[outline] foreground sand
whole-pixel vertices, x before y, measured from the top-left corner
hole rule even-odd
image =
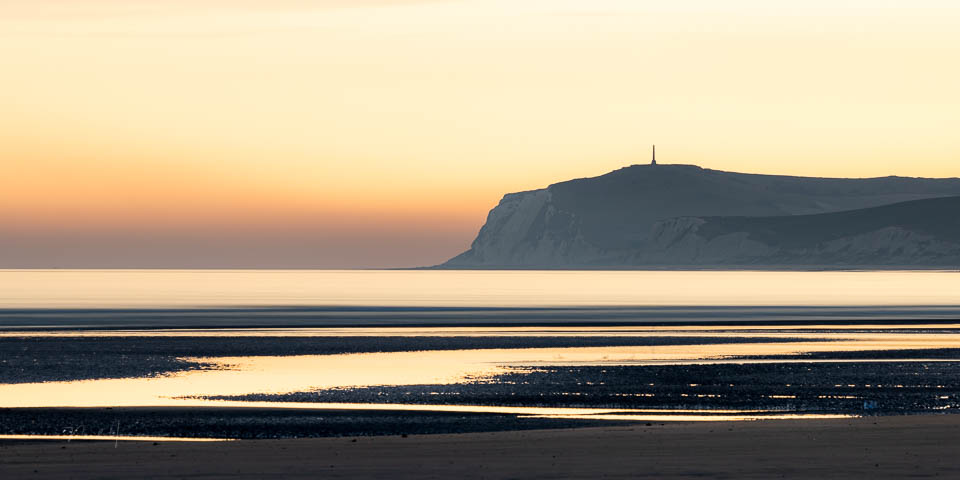
[[[960,414],[830,420],[684,424],[442,435],[242,441],[219,443],[202,443],[86,442],[0,442],[0,478],[413,478],[665,478],[816,478],[960,478]]]

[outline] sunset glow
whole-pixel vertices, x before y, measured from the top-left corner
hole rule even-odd
[[[960,62],[960,5],[934,0],[871,2],[858,0],[790,2],[710,1],[544,0],[331,0],[229,1],[37,0],[0,3],[0,58],[4,64],[0,100],[0,267],[394,267],[436,264],[466,249],[488,212],[503,195],[648,161],[650,143],[658,144],[658,160],[724,170],[816,176],[960,176]]]

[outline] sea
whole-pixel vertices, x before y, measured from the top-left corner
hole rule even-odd
[[[0,409],[78,409],[284,409],[315,412],[374,412],[489,415],[501,429],[503,421],[610,422],[689,421],[830,418],[870,414],[949,413],[960,407],[960,273],[952,271],[620,271],[284,270],[1,270],[0,275]],[[0,419],[1,435],[61,435],[55,428],[41,429]],[[184,432],[155,425],[130,434],[147,438],[184,436]],[[276,436],[335,434],[321,427],[275,431]],[[210,436],[199,429],[187,436]]]
[[[960,304],[960,271],[659,271],[403,270],[0,270],[0,309],[79,308],[263,307],[348,306],[377,307],[544,307],[725,306],[805,306],[892,307],[954,306]]]

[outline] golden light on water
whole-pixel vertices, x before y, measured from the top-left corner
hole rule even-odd
[[[204,406],[284,408],[455,411],[562,416],[613,414],[651,414],[651,410],[512,407],[456,405],[400,405],[208,400],[201,397],[255,394],[277,394],[357,387],[453,384],[491,379],[497,375],[543,366],[658,365],[698,364],[719,362],[746,363],[765,361],[733,358],[743,356],[801,355],[807,353],[960,348],[960,333],[911,333],[874,331],[833,333],[813,332],[783,332],[778,337],[812,340],[783,343],[737,343],[608,347],[536,348],[392,352],[328,355],[226,357],[185,359],[209,364],[213,369],[176,373],[153,378],[127,378],[0,385],[0,408],[31,407],[196,407]],[[735,413],[729,420],[753,419],[758,412],[725,412],[710,413]],[[697,418],[686,412],[673,412],[681,420]],[[807,362],[802,356],[777,362]],[[717,336],[742,337],[737,331]],[[919,358],[913,361],[939,361]]]
[[[918,271],[842,272],[708,271],[687,272],[665,271],[338,271],[141,270],[33,270],[0,270],[0,307],[52,308],[94,306],[100,308],[120,307],[367,306],[478,307],[677,306],[769,306],[792,307],[831,306],[869,307],[874,306],[956,306],[960,301],[960,275],[954,272]]]
[[[99,435],[40,435],[42,434],[32,435],[0,434],[0,440],[26,440],[30,441],[47,440],[84,441],[125,441],[148,442],[213,442],[234,441],[234,439],[224,438],[184,437],[156,436]]]

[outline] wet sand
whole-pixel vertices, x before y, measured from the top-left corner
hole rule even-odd
[[[249,405],[242,407],[210,406],[194,407],[26,408],[0,409],[0,435],[32,435],[61,436],[82,435],[184,438],[269,439],[318,437],[342,437],[464,433],[512,430],[533,430],[586,427],[608,425],[608,421],[585,418],[543,418],[528,414],[477,412],[476,407],[462,411],[443,411],[441,407],[423,411],[402,408],[352,409],[330,407],[321,409],[266,407]],[[629,422],[618,419],[618,424]]]
[[[827,420],[641,425],[591,428],[438,435],[276,440],[246,440],[218,443],[89,442],[42,441],[0,441],[0,478],[453,478],[906,478],[957,478],[960,474],[957,440],[960,436],[960,415],[924,415]]]
[[[616,346],[712,345],[749,343],[781,343],[821,341],[826,339],[793,338],[789,337],[769,338],[746,335],[733,337],[703,335],[678,337],[664,336],[651,337],[633,336],[446,336],[269,336],[265,337],[243,336],[111,336],[46,336],[35,334],[20,336],[0,336],[0,384],[111,378],[154,377],[163,374],[213,368],[209,363],[183,360],[183,357],[228,357],[322,355],[386,352],[442,351],[475,349],[597,347]]]

